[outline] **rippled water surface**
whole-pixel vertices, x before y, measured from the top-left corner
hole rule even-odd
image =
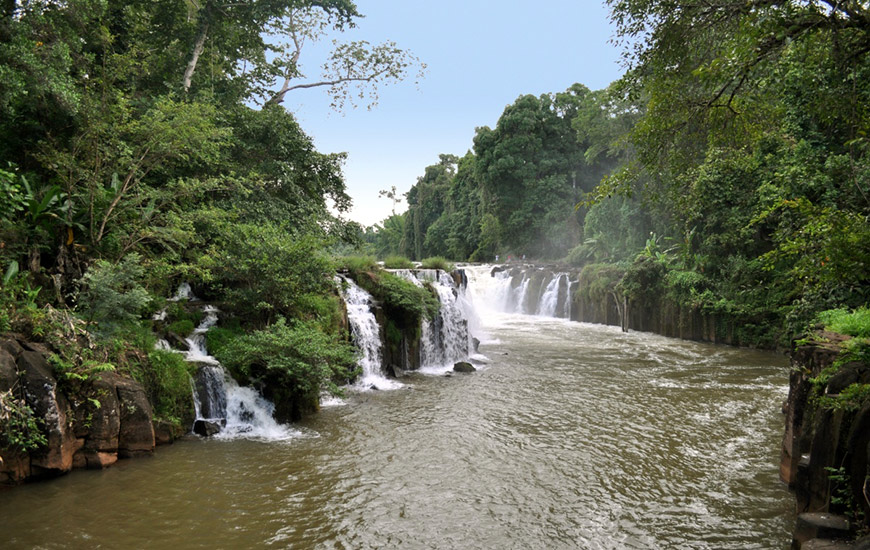
[[[190,440],[159,448],[153,458],[123,461],[103,472],[76,472],[57,480],[0,493],[0,548],[524,548],[645,548],[710,549],[787,548],[791,523],[790,497],[777,478],[777,456],[782,427],[780,404],[786,395],[787,371],[784,358],[771,354],[688,342],[553,319],[503,315],[489,318],[483,352],[491,362],[472,375],[412,377],[405,389],[351,395],[342,406],[328,407],[299,426],[301,436],[286,442]]]

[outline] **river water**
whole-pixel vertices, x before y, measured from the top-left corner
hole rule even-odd
[[[188,439],[157,450],[153,458],[123,461],[105,471],[77,471],[56,480],[24,486],[0,494],[0,548],[327,548],[540,549],[565,548],[784,549],[790,541],[792,499],[778,479],[778,451],[783,422],[779,407],[787,393],[787,366],[784,358],[770,353],[695,343],[556,319],[489,312],[481,316],[485,333],[480,351],[490,360],[476,373],[451,377],[419,374],[405,380],[402,389],[356,393],[295,426],[296,436],[282,441]]]

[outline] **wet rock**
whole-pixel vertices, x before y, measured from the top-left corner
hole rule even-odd
[[[815,538],[804,543],[800,546],[800,550],[856,550],[852,543],[838,540]]]
[[[171,347],[185,352],[190,351],[190,346],[186,339],[173,332],[167,332],[165,336]]]
[[[502,272],[506,270],[506,266],[494,266],[490,272],[490,276],[494,277],[496,273],[498,273]]]
[[[205,437],[210,437],[220,432],[225,424],[225,420],[215,419],[198,419],[194,422],[193,431],[196,434]]]
[[[184,435],[184,429],[180,426],[174,423],[163,420],[155,420],[153,424],[155,436],[155,445],[161,445],[170,444]]]
[[[472,341],[474,353],[479,353],[480,340],[476,337],[472,337]]]
[[[103,373],[93,383],[93,398],[100,402],[100,408],[94,407],[90,412],[92,416],[84,447],[80,453],[84,462],[84,467],[91,468],[103,468],[117,461],[119,444],[120,428],[120,404],[118,399],[116,386],[119,377],[112,373]]]
[[[798,515],[796,526],[794,533],[792,548],[803,548],[810,540],[815,539],[843,540],[848,538],[850,533],[850,524],[847,518],[836,514],[820,513],[803,513]]]
[[[477,369],[474,366],[467,362],[462,361],[454,364],[453,371],[460,373],[469,373],[476,372]]]

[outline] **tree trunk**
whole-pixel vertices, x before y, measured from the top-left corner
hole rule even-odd
[[[207,18],[206,19],[207,14],[203,14],[204,20],[192,53],[191,58],[186,68],[183,79],[183,88],[186,93],[189,89],[192,82],[192,77],[194,73],[198,60],[204,49],[204,44],[208,35],[209,24]]]

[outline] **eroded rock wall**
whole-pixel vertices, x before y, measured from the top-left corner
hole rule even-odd
[[[32,412],[47,443],[30,452],[0,447],[0,486],[15,485],[25,481],[57,476],[76,468],[101,468],[109,466],[121,458],[152,454],[155,444],[152,409],[144,390],[138,382],[111,372],[102,372],[95,379],[73,383],[59,383],[48,361],[50,353],[44,346],[11,336],[0,337],[0,392],[11,392],[16,399],[22,399]]]
[[[785,406],[785,427],[781,450],[780,477],[794,492],[798,517],[792,548],[814,547],[808,542],[814,538],[836,539],[852,537],[856,533],[867,529],[870,516],[870,470],[867,463],[870,450],[870,402],[855,403],[850,406],[832,406],[841,392],[852,384],[870,384],[870,364],[838,360],[841,356],[843,343],[848,337],[831,333],[819,333],[809,342],[796,346],[792,354],[792,367],[789,396]]]

